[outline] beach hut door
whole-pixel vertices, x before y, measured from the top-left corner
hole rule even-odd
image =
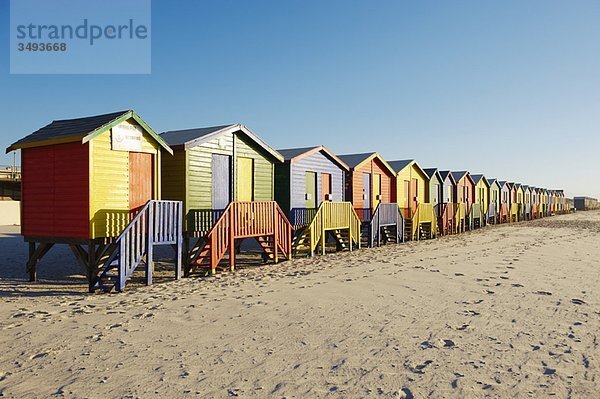
[[[253,201],[254,177],[254,160],[251,158],[238,157],[237,161],[238,165],[237,182],[237,187],[238,201]]]
[[[327,173],[322,173],[321,178],[322,176],[322,197],[321,201],[331,201],[332,199],[332,191],[331,174]]]
[[[416,179],[411,179],[410,196],[411,196],[410,201],[411,199],[411,214],[415,213],[418,206],[418,199],[419,195],[418,190],[418,180]]]
[[[212,156],[212,210],[224,210],[230,202],[230,171],[231,157],[226,155],[214,154]]]
[[[315,172],[306,172],[305,174],[306,188],[306,192],[305,196],[306,202],[306,209],[315,209],[317,206],[316,198],[317,196],[317,177]]]
[[[153,182],[154,178],[153,163],[153,154],[148,153],[130,152],[129,155],[129,207],[133,214],[147,203],[153,196]]]
[[[363,202],[363,210],[365,211],[365,215],[367,214],[371,207],[370,194],[370,174],[368,173],[364,173],[363,176],[362,198]]]
[[[376,209],[379,204],[380,202],[381,204],[381,180],[382,176],[379,174],[374,174],[373,179],[373,209]]]

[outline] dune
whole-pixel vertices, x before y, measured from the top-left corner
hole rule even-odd
[[[85,283],[67,249],[53,249],[39,266],[40,283],[25,282],[23,272],[27,249],[21,238],[10,232],[0,237],[0,396],[11,398],[204,397],[248,397],[301,398],[309,397],[454,398],[536,397],[589,398],[600,392],[598,334],[600,323],[599,261],[600,257],[600,212],[582,212],[529,222],[490,227],[461,235],[294,260],[276,265],[250,267],[205,278],[194,277],[147,286],[132,285],[122,294],[86,295]]]

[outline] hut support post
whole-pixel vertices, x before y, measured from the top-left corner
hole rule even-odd
[[[178,281],[181,277],[182,271],[183,242],[184,238],[182,230],[183,226],[182,215],[182,208],[180,205],[179,208],[177,218],[177,223],[176,236],[177,240],[176,261],[175,277]]]
[[[95,245],[92,240],[88,244],[88,256],[87,271],[87,275],[89,287],[89,292],[93,292],[93,287],[95,278],[97,273],[96,266],[96,250]],[[98,246],[101,247],[101,245]]]
[[[42,258],[52,247],[55,243],[41,243],[36,247],[36,242],[29,242],[29,259],[26,265],[26,273],[28,273],[31,282],[36,282],[36,268],[37,264]]]
[[[152,285],[153,260],[153,251],[154,227],[154,212],[153,206],[148,206],[148,226],[147,243],[146,266],[145,270],[146,280],[146,285]]]
[[[235,218],[234,211],[229,211],[229,232],[228,237],[229,243],[229,261],[230,271],[234,272],[235,268],[235,252],[236,254],[235,242],[234,227],[237,231],[237,226],[235,226]],[[238,209],[236,207],[232,209]],[[212,251],[212,246],[211,249]],[[213,273],[214,275],[214,270]]]

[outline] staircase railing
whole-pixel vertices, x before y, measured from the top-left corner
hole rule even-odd
[[[496,202],[490,202],[489,206],[488,207],[487,215],[488,223],[491,223],[491,220],[494,220],[494,224],[498,224],[497,206]]]
[[[103,289],[111,289],[104,280],[109,278],[108,272],[112,269],[113,262],[117,259],[117,272],[114,289],[121,292],[134,271],[145,258],[146,268],[146,284],[152,284],[153,258],[153,245],[177,245],[176,269],[175,276],[178,280],[181,275],[182,250],[183,238],[182,224],[183,216],[183,205],[181,201],[173,201],[151,200],[141,209],[123,231],[110,245],[114,247],[114,251],[104,259],[93,287]]]
[[[515,221],[518,221],[519,213],[519,207],[517,203],[512,203],[510,207],[509,220],[509,222],[513,222],[513,216],[515,216]]]
[[[279,250],[287,259],[291,259],[292,249],[291,239],[292,235],[292,227],[288,219],[275,201],[261,201],[245,202],[235,201],[228,205],[223,214],[208,233],[206,241],[209,246],[209,263],[212,274],[214,273],[218,264],[229,249],[229,257],[230,267],[233,271],[235,260],[235,239],[269,236],[274,236],[274,258],[277,263]]]
[[[457,232],[458,232],[461,227],[461,221],[463,221],[467,224],[467,213],[466,204],[461,202],[462,203],[455,203],[455,214],[454,212],[455,228]],[[464,229],[467,226],[463,226]]]
[[[508,206],[508,204],[504,203],[503,202],[500,206],[499,218],[498,223],[502,223],[509,222],[510,220],[510,212]],[[506,221],[504,220],[506,217]]]
[[[322,202],[308,228],[308,232],[311,257],[319,244],[321,244],[321,250],[324,255],[325,251],[325,246],[326,232],[330,230],[349,230],[349,248],[351,251],[354,243],[360,249],[360,239],[361,221],[351,202]]]
[[[381,245],[381,228],[388,226],[396,226],[397,242],[404,242],[404,229],[405,225],[402,210],[397,203],[380,203],[377,207],[370,223],[370,236],[369,245],[374,246],[376,242],[378,246]]]
[[[418,231],[423,223],[431,223],[431,235],[433,236],[437,235],[437,220],[433,203],[419,203],[412,217],[412,229],[411,236],[413,239],[418,236],[416,235]]]

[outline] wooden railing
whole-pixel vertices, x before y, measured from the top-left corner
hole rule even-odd
[[[323,255],[325,252],[325,246],[326,232],[330,230],[349,230],[349,249],[352,250],[354,244],[360,248],[360,238],[361,220],[350,202],[322,202],[308,228],[309,243],[312,256],[320,242]]]
[[[461,221],[463,221],[466,225],[467,221],[467,211],[466,204],[464,203],[456,203],[455,206],[454,221],[455,219],[455,228],[457,232],[461,227]],[[465,224],[462,228],[466,228]]]
[[[510,221],[510,214],[508,204],[504,203],[500,204],[500,209],[498,217],[498,223],[505,223]]]
[[[498,223],[497,206],[496,202],[490,202],[489,206],[488,207],[487,215],[488,223],[491,223],[491,220],[493,220],[493,223],[496,224]]]
[[[273,236],[273,255],[277,263],[279,250],[287,259],[291,259],[292,249],[291,239],[292,235],[292,227],[288,219],[275,201],[265,201],[243,202],[236,201],[230,203],[219,220],[214,225],[206,237],[206,241],[210,249],[209,265],[213,274],[216,267],[229,249],[229,256],[230,266],[233,270],[235,262],[235,239],[269,236]]]
[[[400,209],[397,203],[380,203],[374,213],[370,223],[370,231],[369,244],[370,246],[381,245],[381,228],[388,226],[396,226],[397,242],[400,242],[404,241],[404,218]]]
[[[145,258],[146,268],[146,283],[151,285],[153,268],[153,253],[154,245],[176,245],[177,249],[175,277],[179,279],[181,275],[183,233],[182,229],[183,205],[181,201],[171,201],[151,200],[137,212],[135,216],[122,232],[108,247],[114,248],[99,267],[99,273],[93,285],[96,288],[108,290],[113,287],[108,286],[107,282],[110,278],[110,271],[113,267],[113,263],[116,259],[118,271],[114,283],[115,291],[122,291],[134,271]]]
[[[509,222],[513,222],[513,217],[513,215],[515,219],[514,220],[517,221],[519,220],[519,205],[516,203],[512,203],[510,207],[509,218]]]
[[[416,234],[420,227],[424,223],[431,223],[431,232],[432,236],[437,235],[437,220],[433,204],[429,203],[419,203],[415,211],[412,216],[412,228],[411,237],[416,237]]]
[[[441,203],[437,205],[438,211],[438,230],[441,230],[441,234],[451,234],[455,233],[455,226],[454,222],[455,214],[458,204],[454,203]]]

